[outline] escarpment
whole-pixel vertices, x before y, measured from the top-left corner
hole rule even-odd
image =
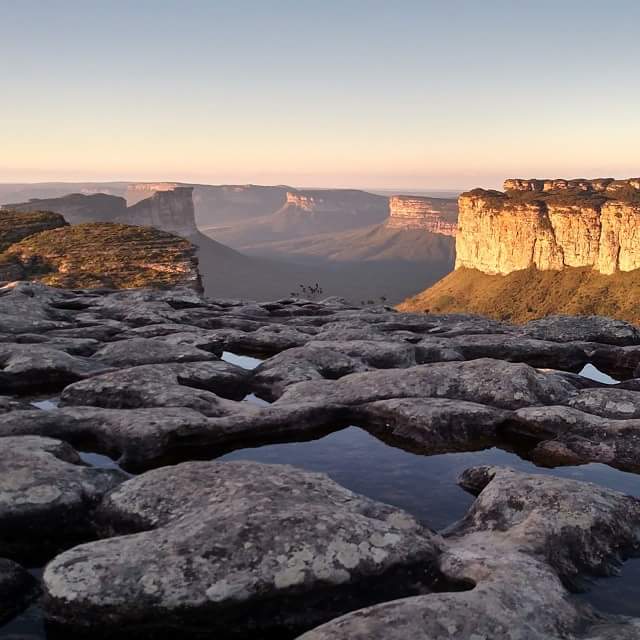
[[[598,313],[640,323],[640,306],[637,301],[637,288],[640,284],[640,179],[617,180],[607,179],[589,180],[535,180],[509,179],[504,182],[504,192],[478,189],[460,195],[455,271],[429,289],[402,303],[402,310],[440,312],[473,312],[518,322],[554,313],[587,314]]]
[[[634,270],[640,267],[640,179],[618,180],[606,179],[588,180],[528,180],[510,179],[505,182],[505,192],[477,189],[461,195],[459,201],[459,233],[456,244],[456,268],[465,267],[491,274],[506,274],[531,267],[541,270],[561,270],[567,267],[589,267],[603,274]]]
[[[452,199],[397,195],[389,198],[389,218],[386,223],[387,227],[393,229],[416,229],[449,236],[455,236],[457,231],[458,206],[456,201]]]
[[[71,224],[90,222],[108,222],[152,226],[167,232],[187,236],[197,233],[192,195],[193,188],[167,185],[165,189],[147,190],[139,190],[133,192],[149,195],[143,199],[137,198],[132,206],[127,207],[125,198],[101,193],[88,195],[79,193],[71,194],[59,198],[41,199],[33,199],[28,202],[4,205],[9,210],[26,213],[37,210],[52,211],[62,215]]]

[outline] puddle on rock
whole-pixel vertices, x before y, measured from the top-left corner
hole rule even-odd
[[[620,575],[612,577],[600,578],[591,582],[588,591],[575,597],[590,604],[600,610],[612,614],[632,616],[640,616],[640,558],[633,558],[626,561],[621,568]]]
[[[34,407],[46,411],[50,411],[58,409],[59,404],[59,397],[56,396],[51,398],[32,401],[29,403]]]
[[[241,367],[245,369],[252,370],[259,366],[263,361],[261,359],[249,356],[238,355],[232,352],[224,351],[221,357],[222,360],[231,364]]]
[[[606,384],[616,384],[620,381],[613,378],[612,377],[596,368],[593,364],[587,363],[583,368],[578,374],[586,378],[599,382]]]
[[[99,453],[78,451],[79,457],[87,464],[92,467],[102,469],[116,469],[125,473],[126,473],[115,460],[105,455]]]
[[[539,467],[513,453],[497,448],[471,452],[441,454],[429,456],[412,453],[387,445],[362,429],[353,426],[312,441],[268,445],[238,450],[222,456],[220,460],[252,460],[267,463],[283,463],[314,471],[324,472],[340,484],[354,491],[379,501],[389,503],[406,510],[434,529],[441,529],[461,518],[475,499],[457,486],[456,479],[467,467],[481,465],[495,465],[508,466],[524,472],[551,475],[592,482],[632,495],[640,496],[640,476],[624,472],[599,464],[550,469]]]

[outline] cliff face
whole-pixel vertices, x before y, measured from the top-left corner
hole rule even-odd
[[[462,195],[459,200],[459,231],[456,241],[456,268],[466,267],[490,274],[506,274],[531,267],[541,270],[561,270],[567,267],[589,267],[603,274],[612,274],[618,271],[629,271],[640,268],[640,179],[616,181],[610,179],[588,180],[526,180],[513,179],[505,181],[505,192],[475,190]]]
[[[392,196],[389,200],[389,218],[386,223],[387,227],[393,229],[416,229],[449,236],[455,236],[457,231],[457,216],[458,212],[457,201],[450,199],[432,198],[413,196]]]
[[[31,212],[35,210],[46,210],[61,214],[71,224],[90,222],[113,222],[143,226],[152,226],[170,233],[187,236],[197,233],[191,187],[177,187],[173,189],[154,191],[148,191],[151,195],[128,208],[124,198],[105,194],[86,195],[78,193],[51,199],[35,199],[24,203],[5,205],[8,209],[21,212]]]
[[[152,197],[155,193],[160,192],[171,191],[180,186],[178,183],[166,182],[156,182],[154,183],[135,183],[127,185],[126,196],[126,201],[129,206],[136,204],[142,200]]]
[[[193,189],[189,187],[178,187],[171,190],[153,192],[152,196],[141,201],[126,210],[127,222],[138,225],[150,226],[183,236],[188,236],[199,232],[196,225],[192,193]]]

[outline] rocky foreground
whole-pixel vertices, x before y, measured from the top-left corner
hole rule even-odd
[[[571,596],[589,577],[613,575],[623,559],[640,551],[640,500],[595,485],[495,467],[471,467],[459,481],[477,499],[464,519],[439,534],[401,510],[352,493],[325,476],[282,465],[213,460],[227,451],[268,443],[312,439],[355,423],[389,444],[426,455],[498,446],[514,448],[539,464],[548,466],[599,462],[637,474],[640,470],[640,330],[627,323],[600,317],[551,317],[518,327],[475,316],[397,313],[386,307],[354,307],[337,298],[317,301],[290,299],[258,304],[232,300],[206,300],[191,289],[110,291],[65,290],[20,282],[0,289],[0,559],[0,617],[6,621],[37,597],[53,633],[76,638],[203,638],[220,637],[389,638],[527,640],[558,639],[630,639],[640,637],[640,620],[601,614]],[[261,356],[265,360],[253,371],[220,360],[223,351]],[[624,381],[608,386],[577,375],[588,362]],[[89,467],[78,452],[95,451],[118,461],[118,468]],[[37,409],[30,402],[46,393],[60,398],[54,410]],[[21,567],[47,564],[40,584]]]

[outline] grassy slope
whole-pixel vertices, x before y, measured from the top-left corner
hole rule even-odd
[[[430,288],[400,304],[398,308],[403,311],[456,312],[470,312],[519,323],[551,314],[590,315],[604,315],[640,324],[640,269],[629,272],[621,272],[608,276],[586,268],[568,268],[561,271],[540,271],[531,269],[514,272],[507,275],[489,275],[473,269],[458,269]]]
[[[191,256],[195,254],[195,248],[189,241],[153,228],[106,223],[86,223],[40,232],[10,246],[2,256],[16,258],[26,270],[26,276],[54,286],[71,287],[103,287],[128,288],[147,286],[168,286],[184,282],[183,269],[191,267]]]

